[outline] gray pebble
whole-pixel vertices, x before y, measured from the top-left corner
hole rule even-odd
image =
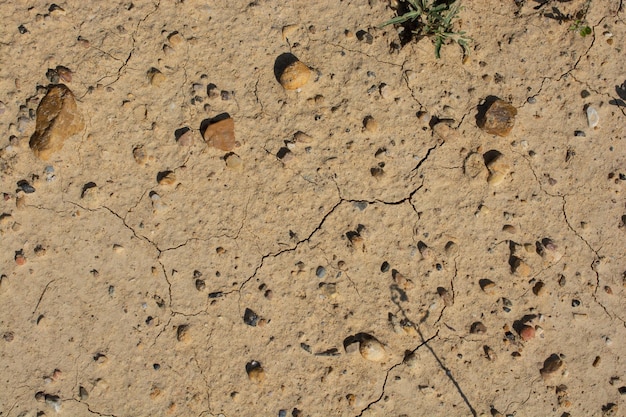
[[[534,97],[528,97],[527,102],[530,104],[535,104],[536,102],[536,98]]]
[[[365,201],[354,202],[354,206],[361,211],[365,210],[369,204]]]
[[[248,308],[246,308],[243,319],[246,324],[250,326],[255,327],[256,326],[259,319],[258,315],[252,310]]]
[[[24,193],[29,194],[30,194],[35,192],[35,188],[28,183],[27,181],[23,180],[19,181],[18,181],[17,185]]]
[[[324,278],[326,274],[326,269],[322,266],[318,266],[316,270],[316,276],[321,279],[322,278]]]
[[[45,403],[49,406],[55,410],[55,412],[59,412],[61,408],[61,398],[55,395],[45,394]]]

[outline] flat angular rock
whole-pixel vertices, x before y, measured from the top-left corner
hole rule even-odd
[[[31,137],[29,144],[35,155],[42,160],[48,160],[52,154],[62,149],[65,140],[70,137],[81,132],[85,127],[82,115],[78,109],[74,96],[70,89],[62,84],[51,86],[37,108],[35,132]]]
[[[510,104],[500,99],[496,99],[489,107],[486,111],[483,117],[478,120],[478,126],[488,133],[497,135],[503,137],[509,135],[514,125],[517,112],[516,108]]]
[[[209,146],[228,152],[233,150],[235,148],[236,144],[234,132],[234,120],[231,118],[227,118],[210,124],[203,133],[204,139]]]

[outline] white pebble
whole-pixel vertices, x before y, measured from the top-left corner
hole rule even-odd
[[[599,123],[599,116],[596,110],[592,106],[588,106],[586,112],[587,114],[588,124],[590,128],[595,128]]]
[[[367,339],[361,341],[359,347],[360,354],[367,360],[377,362],[381,362],[386,359],[386,354],[384,346],[379,342],[375,339]]]

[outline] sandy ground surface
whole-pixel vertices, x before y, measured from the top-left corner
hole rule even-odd
[[[396,14],[384,0],[127,1],[51,3],[19,0],[0,4],[0,99],[1,103],[0,200],[0,416],[136,416],[624,416],[626,385],[625,271],[626,173],[625,92],[626,22],[622,1],[467,1],[457,24],[474,39],[468,60],[457,45],[445,45],[438,61],[429,38],[400,47],[397,29],[376,27]],[[36,110],[58,65],[73,72],[65,82],[75,95],[86,126],[47,161],[38,160],[29,147]],[[491,95],[516,106],[515,127],[506,138],[489,134],[477,126],[478,107]],[[314,71],[310,81],[298,91],[285,91],[273,73],[278,57],[291,52]],[[226,112],[234,121],[237,146],[231,153],[207,146],[201,134],[207,121]],[[592,34],[584,37],[569,29],[572,21],[559,21],[586,7]],[[507,174],[495,185],[486,163],[500,153]],[[599,125],[589,128],[586,107],[597,109]]]

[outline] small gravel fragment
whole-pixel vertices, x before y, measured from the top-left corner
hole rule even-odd
[[[379,341],[374,338],[366,338],[359,343],[359,351],[363,358],[367,360],[377,362],[381,362],[385,360],[386,356],[386,352],[384,347]]]
[[[29,182],[25,180],[21,180],[17,182],[17,186],[23,191],[27,194],[30,194],[35,192],[35,188],[28,183]]]
[[[545,378],[554,374],[561,370],[563,366],[563,362],[558,354],[553,354],[547,358],[544,362],[543,367],[540,371],[540,374]]]
[[[599,122],[599,116],[596,109],[594,107],[590,106],[586,108],[586,112],[588,125],[592,129],[598,126]]]
[[[527,325],[524,325],[521,329],[519,333],[522,340],[527,341],[532,340],[535,336],[535,328],[531,326]]]
[[[233,153],[230,153],[225,156],[225,161],[226,165],[228,168],[239,172],[243,171],[244,166],[242,160],[238,155]]]
[[[322,266],[318,266],[316,270],[316,276],[321,279],[322,277],[323,279],[326,274],[326,269]]]
[[[475,334],[483,334],[487,332],[487,329],[485,325],[481,322],[475,322],[471,325],[470,329],[470,333]]]
[[[79,386],[79,397],[81,401],[86,401],[89,397],[88,392],[83,386]]]
[[[544,295],[546,291],[545,286],[545,284],[541,281],[539,281],[534,285],[532,290],[535,295],[538,296]]]
[[[179,325],[177,328],[177,339],[179,342],[183,342],[185,343],[190,341],[191,340],[191,336],[189,330],[189,325],[183,324],[184,325]]]
[[[243,319],[246,324],[250,326],[254,327],[258,324],[259,319],[258,315],[252,310],[248,308],[246,308],[244,314]]]
[[[250,380],[258,384],[262,383],[265,379],[265,372],[260,362],[254,360],[246,364],[246,371]]]

